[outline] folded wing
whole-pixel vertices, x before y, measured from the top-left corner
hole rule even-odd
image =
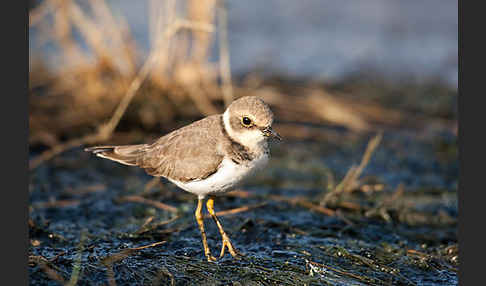
[[[211,116],[174,131],[162,137],[152,144],[146,144],[119,146],[101,146],[86,148],[85,150],[93,153],[100,157],[112,160],[126,165],[137,166],[146,170],[147,173],[154,176],[160,176],[183,182],[194,180],[203,179],[216,172],[223,159],[223,155],[218,140],[218,133],[221,132],[220,116]]]

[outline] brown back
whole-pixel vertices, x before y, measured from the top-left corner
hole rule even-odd
[[[146,170],[148,174],[155,176],[161,176],[184,182],[196,179],[204,179],[215,172],[223,159],[223,149],[224,142],[221,142],[222,132],[221,115],[213,115],[176,130],[162,137],[152,144],[144,148],[143,153],[138,156],[135,164]]]

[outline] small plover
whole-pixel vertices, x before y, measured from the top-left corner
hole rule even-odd
[[[97,146],[84,149],[100,157],[112,160],[126,165],[142,167],[148,174],[158,177],[164,177],[182,189],[198,196],[198,204],[195,212],[195,216],[201,233],[205,256],[210,261],[217,260],[211,254],[207,243],[203,220],[202,210],[203,202],[207,198],[206,206],[209,213],[217,225],[222,238],[221,259],[227,247],[232,256],[236,257],[240,254],[232,244],[229,237],[224,230],[214,211],[214,196],[228,192],[257,170],[263,167],[269,160],[269,153],[268,138],[282,139],[272,128],[273,114],[268,105],[262,100],[253,96],[246,96],[238,99],[231,103],[223,114],[212,115],[176,130],[160,138],[151,144],[128,145],[122,146]]]

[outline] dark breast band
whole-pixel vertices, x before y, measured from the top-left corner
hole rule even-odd
[[[228,153],[231,159],[234,163],[239,164],[253,160],[254,157],[248,149],[248,148],[237,142],[228,134],[225,128],[224,124],[223,115],[221,115],[220,120],[220,122],[223,134],[225,138],[227,138],[230,143],[229,147],[228,148]]]

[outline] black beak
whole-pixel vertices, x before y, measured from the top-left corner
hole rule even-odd
[[[283,140],[282,139],[282,137],[270,127],[265,127],[267,128],[262,129],[264,136],[273,138],[278,140],[279,141]]]

